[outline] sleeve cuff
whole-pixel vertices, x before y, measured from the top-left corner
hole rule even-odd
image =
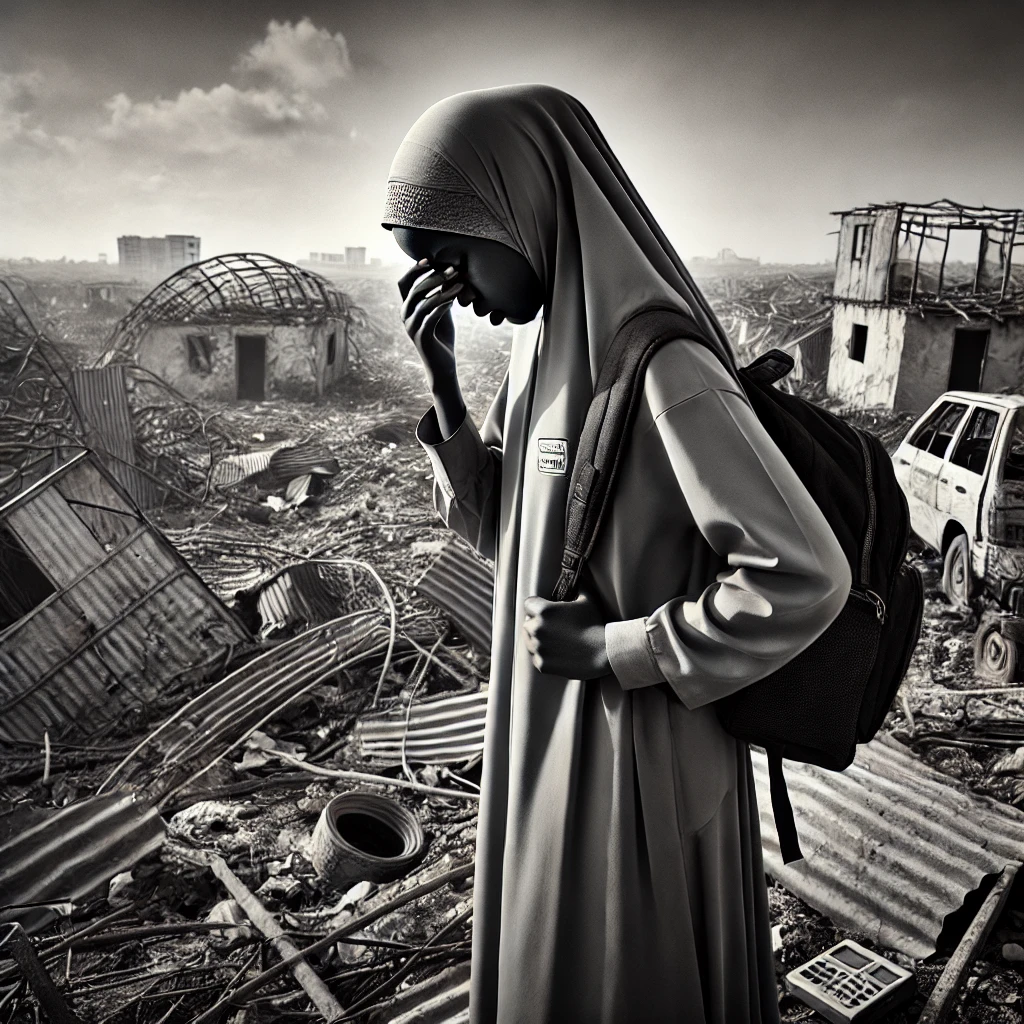
[[[613,672],[624,690],[657,684],[665,681],[656,660],[648,638],[645,617],[605,623],[605,636],[608,659]]]
[[[467,411],[461,424],[449,438],[443,439],[435,410],[432,405],[421,417],[417,424],[415,435],[428,456],[434,476],[443,493],[451,500],[456,496],[452,480],[453,475],[457,478],[460,471],[465,472],[466,465],[472,465],[479,457],[480,450],[484,447],[475,424]]]

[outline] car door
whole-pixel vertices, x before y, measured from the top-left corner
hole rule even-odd
[[[970,409],[964,426],[943,462],[938,479],[936,506],[944,519],[942,530],[950,520],[954,520],[964,528],[972,544],[978,539],[979,519],[978,513],[1001,417],[999,409],[978,404]]]
[[[909,468],[908,503],[911,507],[911,517],[913,530],[923,541],[935,550],[940,550],[946,517],[937,510],[938,480],[947,454],[968,409],[968,404],[962,401],[944,400],[935,411],[910,437],[910,444],[917,449]]]

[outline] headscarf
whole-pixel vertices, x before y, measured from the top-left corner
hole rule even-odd
[[[702,326],[728,368],[735,372],[735,362],[728,338],[675,251],[635,189],[590,114],[579,101],[561,90],[545,85],[520,85],[460,93],[434,104],[416,122],[397,151],[389,176],[383,225],[433,229],[490,238],[515,248],[526,258],[544,285],[547,297],[542,347],[556,345],[571,387],[580,389],[581,401],[589,401],[602,358],[620,323],[643,305],[656,302],[686,311]]]

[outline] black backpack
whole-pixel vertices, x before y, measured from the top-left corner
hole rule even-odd
[[[783,758],[841,771],[853,761],[857,744],[873,739],[893,702],[919,637],[923,605],[921,574],[905,561],[909,532],[909,509],[884,447],[877,438],[804,399],[772,386],[794,367],[792,356],[775,348],[738,372],[742,387],[759,420],[785,456],[829,522],[849,562],[854,583],[844,609],[818,639],[779,670],[714,703],[723,727],[735,737],[764,748],[768,760],[771,797],[783,860],[787,863],[802,858],[782,766]],[[630,317],[618,332],[604,360],[577,449],[570,485],[562,568],[552,599],[569,600],[574,594],[581,568],[593,548],[641,395],[646,365],[661,343],[684,336],[714,348],[700,325],[680,311],[653,306]]]

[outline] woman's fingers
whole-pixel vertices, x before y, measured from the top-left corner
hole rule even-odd
[[[436,271],[432,271],[414,284],[410,289],[403,303],[402,311],[403,319],[407,319],[413,312],[417,304],[426,296],[439,287],[444,287],[446,280],[443,275]]]
[[[406,272],[398,281],[398,287],[403,300],[407,297],[410,290],[416,281],[425,274],[430,272],[431,268],[427,262],[421,260]]]
[[[405,326],[408,333],[412,336],[417,336],[424,330],[429,316],[442,307],[442,315],[458,293],[462,286],[460,281],[453,285],[430,295],[415,306],[405,318]],[[434,326],[440,317],[434,319]]]
[[[446,302],[430,311],[424,318],[420,327],[420,334],[428,338],[434,337],[437,326],[450,311],[451,299],[448,299]]]

